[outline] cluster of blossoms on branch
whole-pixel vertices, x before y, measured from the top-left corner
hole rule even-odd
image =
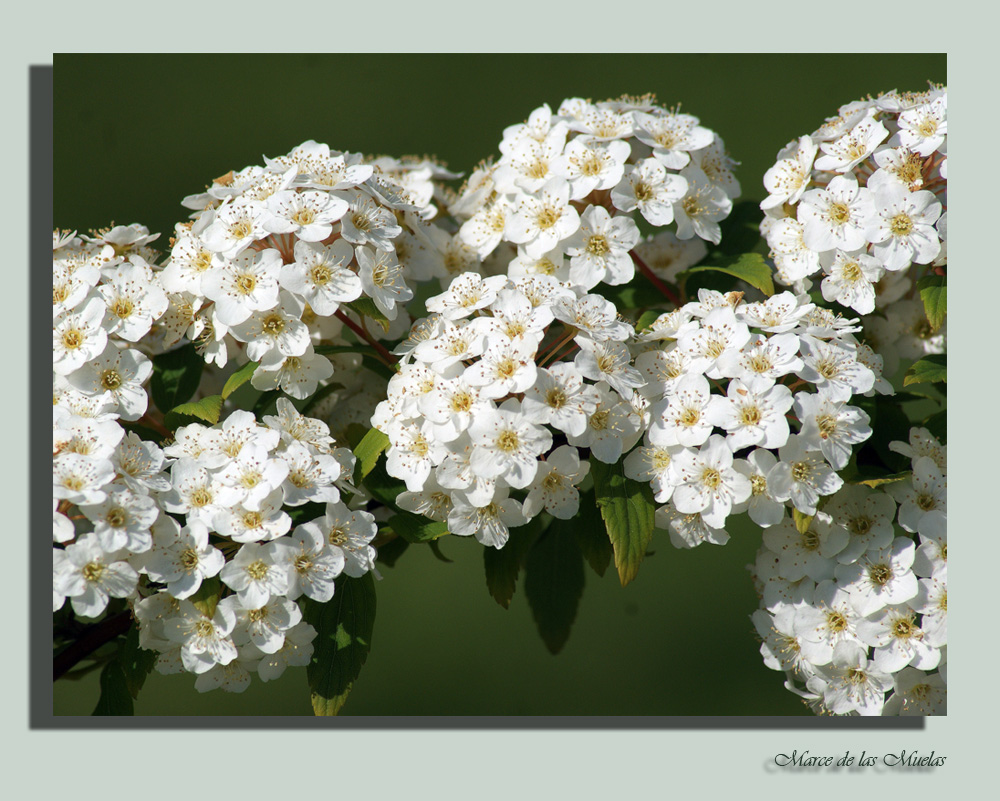
[[[367,158],[308,141],[284,155],[224,176],[183,204],[195,213],[176,228],[164,261],[143,225],[118,226],[86,238],[56,232],[53,263],[53,606],[90,619],[105,614],[111,600],[138,620],[140,647],[157,652],[160,672],[194,672],[198,689],[245,690],[254,671],[264,682],[312,659],[317,631],[305,618],[345,580],[375,575],[376,543],[459,534],[498,550],[529,520],[573,519],[612,471],[644,507],[650,535],[659,528],[677,549],[728,542],[727,521],[744,512],[764,533],[754,573],[763,606],[753,616],[765,658],[817,711],[835,714],[931,714],[943,711],[946,637],[944,447],[922,427],[891,449],[913,461],[905,475],[863,483],[859,458],[886,406],[901,398],[891,383],[902,362],[945,352],[943,303],[931,314],[946,270],[946,92],[935,88],[920,95],[889,94],[845,106],[817,132],[788,144],[767,176],[762,229],[784,291],[774,294],[764,257],[699,267],[726,273],[730,291],[689,287],[690,269],[706,258],[723,259],[722,227],[741,191],[720,138],[690,114],[658,107],[649,97],[543,106],[504,131],[498,160],[482,163],[456,193],[441,182],[459,177],[427,159]],[[372,473],[383,451],[386,477]]]
[[[650,96],[595,103],[578,98],[566,99],[554,115],[547,104],[533,111],[526,122],[505,128],[498,161],[477,167],[448,210],[461,224],[457,237],[470,252],[467,261],[487,259],[511,279],[541,274],[589,291],[600,283],[617,286],[632,281],[636,269],[629,252],[635,250],[655,268],[676,270],[694,263],[706,254],[704,241],[720,242],[719,222],[728,216],[740,189],[721,138],[691,115],[658,107]],[[657,231],[643,244],[639,221]]]
[[[763,607],[751,616],[763,643],[761,650],[767,667],[787,673],[786,686],[823,714],[880,715],[929,715],[946,713],[947,591],[946,485],[947,479],[946,449],[926,429],[912,428],[908,442],[893,442],[890,447],[910,458],[913,472],[903,479],[871,487],[860,484],[847,485],[831,496],[820,512],[800,522],[789,519],[766,530],[753,570]]]
[[[766,215],[761,227],[775,262],[777,279],[803,292],[812,286],[811,277],[822,274],[820,288],[823,298],[867,315],[875,311],[877,294],[906,291],[904,271],[912,265],[941,265],[946,259],[947,215],[947,91],[942,88],[932,88],[925,92],[913,94],[888,93],[879,97],[848,103],[813,133],[792,141],[778,153],[778,162],[765,173],[764,184],[769,196],[760,204]]]

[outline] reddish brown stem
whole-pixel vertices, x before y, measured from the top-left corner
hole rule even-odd
[[[675,292],[656,276],[653,272],[637,254],[633,250],[630,254],[633,261],[639,269],[662,294],[678,308],[683,305],[680,299]]]
[[[398,362],[398,357],[393,355],[367,332],[360,326],[348,317],[343,311],[338,309],[335,313],[335,316],[351,329],[355,333],[374,348],[380,355],[385,362],[387,366],[392,367]]]

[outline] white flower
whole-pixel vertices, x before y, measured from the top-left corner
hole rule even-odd
[[[279,294],[278,278],[282,262],[279,252],[272,248],[261,251],[248,251],[226,263],[221,269],[205,274],[202,282],[204,295],[215,302],[215,312],[222,323],[228,326],[236,325],[246,320],[255,311],[264,311],[272,308],[278,304]]]
[[[586,430],[588,418],[595,412],[600,399],[596,388],[583,383],[583,378],[576,366],[566,362],[559,362],[537,371],[536,379],[532,386],[526,390],[522,404],[522,414],[530,421],[540,425],[548,424],[572,436],[580,436]]]
[[[762,536],[763,544],[779,557],[778,566],[779,575],[789,581],[796,581],[806,576],[817,582],[833,578],[837,562],[835,557],[848,544],[849,536],[845,530],[834,524],[831,517],[822,512],[817,512],[805,532],[801,532],[794,521],[787,518],[777,525],[765,529]]]
[[[689,447],[699,446],[707,440],[712,431],[713,424],[706,414],[712,399],[709,383],[705,376],[692,373],[678,381],[671,396],[666,400],[656,403],[651,410],[653,420],[649,430],[650,439],[653,444],[663,447],[678,445]]]
[[[867,188],[859,188],[856,178],[852,175],[843,176],[839,175],[831,179],[825,188],[813,190],[804,193],[797,208],[797,219],[803,223],[803,240],[809,248],[821,252],[837,248],[847,251],[858,250],[866,245],[865,231],[875,212],[872,194]]]
[[[732,209],[732,202],[723,189],[715,185],[701,170],[697,165],[692,164],[684,168],[679,177],[687,181],[687,190],[683,196],[674,200],[673,207],[677,223],[677,238],[685,241],[695,236],[717,244],[721,241],[721,230],[718,222],[728,216]]]
[[[469,433],[473,446],[469,462],[476,475],[488,479],[502,478],[512,487],[522,489],[531,484],[538,468],[538,457],[552,446],[552,435],[545,429],[537,426],[521,413],[520,404],[512,399],[498,409],[486,409],[470,424]]]
[[[939,650],[924,642],[924,633],[917,624],[915,611],[907,605],[890,606],[860,621],[857,627],[859,639],[866,645],[874,647],[873,661],[876,669],[888,673],[894,673],[911,664],[918,669],[927,670],[937,667],[941,655]]]
[[[330,360],[325,356],[315,353],[311,344],[301,356],[285,356],[278,351],[272,350],[262,360],[258,368],[251,377],[251,385],[262,392],[279,388],[293,398],[304,399],[315,393],[320,381],[324,381],[333,375],[334,369]]]
[[[137,495],[127,488],[112,483],[108,488],[107,499],[97,504],[81,504],[80,509],[94,525],[94,535],[104,551],[109,552],[126,549],[134,553],[140,553],[148,550],[152,544],[150,529],[159,515],[159,510],[154,500],[146,495]]]
[[[835,301],[851,308],[861,314],[870,314],[875,310],[876,292],[875,284],[879,282],[885,273],[884,269],[876,259],[863,253],[852,255],[836,249],[832,262],[824,266],[825,277],[822,282],[821,287],[823,298],[828,301]]]
[[[819,147],[825,154],[816,159],[815,168],[819,170],[847,173],[871,155],[877,146],[887,138],[889,133],[882,123],[871,116],[866,116],[848,132],[833,142],[820,142]]]
[[[288,465],[287,475],[282,486],[285,495],[284,503],[289,506],[299,506],[309,502],[337,502],[340,498],[340,491],[333,483],[341,476],[341,466],[334,457],[326,454],[312,453],[302,442],[293,442],[276,455]]]
[[[663,164],[658,159],[648,158],[635,165],[611,191],[611,199],[616,209],[627,212],[638,209],[647,222],[655,226],[669,225],[674,219],[675,210],[674,203],[684,197],[688,190],[688,180],[677,174],[668,174]]]
[[[889,605],[900,605],[916,597],[919,588],[917,576],[912,572],[915,550],[913,541],[905,537],[896,537],[889,547],[869,550],[857,562],[838,566],[835,571],[838,584],[847,590],[855,607],[861,615],[870,615]]]
[[[881,714],[886,692],[892,688],[892,678],[875,667],[867,658],[867,650],[857,644],[844,641],[836,646],[829,668],[823,670],[829,681],[823,692],[824,702],[831,712],[839,715],[854,712],[863,716],[877,716]]]
[[[263,223],[272,216],[263,203],[240,197],[222,206],[215,213],[214,220],[203,232],[202,239],[209,250],[228,259],[234,258],[254,241],[264,238],[269,234]]]
[[[783,385],[775,385],[763,391],[756,391],[739,379],[734,379],[728,385],[726,398],[713,396],[706,413],[706,419],[714,425],[724,429],[728,432],[727,441],[734,452],[751,445],[759,445],[764,448],[778,448],[785,444],[789,435],[789,426],[785,415],[793,405],[793,398],[789,389]]]
[[[568,182],[564,178],[555,177],[549,180],[532,195],[524,195],[507,221],[505,234],[510,241],[523,246],[528,256],[537,257],[550,251],[561,241],[566,239],[576,232],[580,225],[579,213],[570,204],[570,191]]]
[[[95,504],[103,502],[107,496],[106,486],[114,480],[115,472],[110,462],[106,459],[95,458],[74,453],[67,453],[58,457],[53,463],[53,498],[79,504]]]
[[[350,206],[348,211],[341,219],[342,237],[353,245],[369,245],[381,251],[394,251],[393,240],[403,231],[391,211],[380,206],[371,196],[360,190],[350,190],[348,194]]]
[[[109,334],[114,333],[123,339],[136,343],[149,332],[153,322],[165,313],[169,304],[165,293],[151,274],[148,266],[129,262],[118,267],[113,279],[101,285],[98,289],[106,304],[105,328]]]
[[[92,395],[108,392],[117,405],[117,412],[124,421],[134,421],[142,417],[148,407],[148,397],[142,385],[152,374],[152,361],[139,351],[127,348],[119,348],[110,340],[102,354],[90,361],[66,378],[79,391]]]
[[[279,540],[280,558],[288,567],[289,582],[286,595],[289,600],[295,600],[303,594],[314,600],[325,603],[333,597],[335,589],[334,581],[343,571],[346,563],[344,552],[338,547],[328,547],[327,533],[317,520],[297,526],[291,537]]]
[[[639,229],[629,217],[623,216],[612,217],[602,206],[589,206],[581,217],[579,230],[565,242],[566,253],[571,257],[569,275],[571,282],[588,289],[603,281],[613,286],[626,283],[633,279],[635,269],[629,253],[639,241],[640,236]]]
[[[345,555],[344,573],[350,577],[357,578],[374,569],[376,551],[370,544],[378,531],[372,514],[361,510],[352,511],[343,503],[327,503],[325,519],[315,521],[326,534],[327,541],[332,550],[338,549]]]
[[[843,479],[836,474],[820,453],[808,450],[806,444],[799,435],[792,435],[779,451],[780,459],[768,475],[768,483],[776,499],[784,501],[790,499],[796,509],[805,514],[812,515],[816,513],[816,506],[820,496],[834,494],[843,484]]]
[[[65,548],[63,557],[55,559],[53,580],[55,592],[70,599],[74,612],[84,617],[96,617],[104,611],[110,597],[123,598],[130,596],[135,590],[139,575],[127,562],[119,560],[122,552],[107,553],[103,550],[93,534],[85,534]]]
[[[309,332],[307,327],[302,321],[303,303],[289,292],[280,292],[277,306],[265,311],[256,311],[245,321],[232,326],[231,333],[238,341],[247,343],[246,354],[251,361],[259,362],[270,354],[275,358],[282,356],[302,356],[310,345]]]
[[[947,714],[947,687],[942,673],[928,674],[915,668],[907,667],[893,675],[893,694],[885,703],[883,715],[916,716],[943,715]]]
[[[581,435],[568,435],[568,442],[573,446],[590,448],[592,456],[607,464],[615,464],[620,458],[622,453],[633,445],[638,438],[640,431],[631,406],[616,393],[602,382],[596,386],[600,401],[587,420],[587,425]]]
[[[282,265],[279,275],[281,286],[303,298],[316,313],[322,316],[334,315],[340,304],[355,300],[362,295],[362,284],[359,276],[348,267],[356,254],[349,243],[340,238],[329,246],[303,241],[296,242],[294,248],[295,262]]]
[[[227,665],[237,659],[238,651],[230,636],[236,624],[236,616],[228,606],[217,605],[214,616],[210,618],[200,613],[190,602],[183,601],[177,615],[164,620],[164,634],[169,641],[180,645],[182,663],[185,670],[198,674],[206,673],[217,665]]]
[[[584,377],[596,382],[603,380],[625,397],[633,390],[643,386],[645,382],[641,373],[630,364],[631,355],[628,349],[623,343],[611,341],[597,342],[581,338],[579,342],[580,350],[573,361]]]
[[[318,242],[327,238],[332,232],[332,224],[341,218],[348,210],[348,203],[340,197],[325,192],[284,190],[276,192],[267,199],[266,205],[272,216],[263,222],[265,229],[272,233],[286,234],[292,233],[300,240],[307,242]]]
[[[165,516],[153,527],[153,548],[144,556],[143,567],[153,581],[165,583],[169,594],[178,599],[188,598],[198,590],[204,579],[217,575],[226,563],[223,553],[209,544],[209,530],[204,523],[193,519],[182,529],[172,518]]]
[[[699,125],[699,119],[691,115],[671,111],[654,115],[638,112],[633,113],[635,123],[634,134],[637,139],[653,148],[653,156],[669,169],[681,169],[690,163],[689,152],[707,147],[713,142],[714,136],[712,131]]]
[[[53,320],[53,371],[61,375],[69,375],[91,360],[97,358],[104,351],[107,344],[107,333],[102,324],[105,314],[105,304],[100,297],[92,297],[82,306],[55,316]]]
[[[288,588],[288,570],[280,561],[280,549],[274,541],[262,544],[248,543],[243,545],[232,560],[223,567],[219,574],[221,581],[235,591],[241,603],[248,609],[256,609],[266,604],[273,595],[284,595]]]
[[[672,496],[672,501],[676,509],[683,514],[700,513],[706,524],[713,528],[722,528],[733,506],[748,499],[751,494],[751,485],[746,476],[733,469],[733,455],[724,438],[718,435],[712,435],[698,452],[686,449],[677,453],[671,462],[670,469],[675,487]]]
[[[589,462],[581,462],[577,449],[563,444],[547,455],[545,461],[539,463],[536,477],[528,489],[528,493],[523,505],[523,511],[526,518],[533,518],[544,509],[558,519],[572,519],[579,510],[580,495],[576,487],[588,473],[590,466]]]
[[[413,298],[413,291],[406,285],[402,269],[394,252],[358,246],[356,250],[360,282],[365,294],[370,297],[381,312],[390,320],[395,320],[398,314],[397,304],[405,302]]]
[[[764,210],[779,207],[785,203],[794,204],[798,202],[810,181],[812,164],[817,152],[818,146],[810,137],[805,136],[791,143],[778,154],[778,162],[765,173],[763,181],[769,196],[759,205]]]
[[[865,441],[872,435],[869,416],[861,409],[834,401],[822,394],[800,392],[795,395],[795,412],[802,425],[800,436],[802,442],[807,448],[819,450],[835,469],[840,470],[846,467],[852,452],[852,445]]]
[[[525,524],[527,520],[518,501],[508,497],[509,489],[505,486],[498,486],[492,499],[481,505],[475,505],[468,497],[461,494],[456,495],[452,509],[448,517],[448,530],[453,534],[460,536],[474,535],[479,542],[487,546],[502,548],[509,538],[509,528]]]
[[[927,264],[936,260],[941,248],[941,241],[934,226],[941,214],[942,207],[932,192],[924,190],[912,192],[899,184],[885,183],[874,191],[875,212],[865,231],[866,240],[874,244],[873,254],[887,270],[893,271],[903,269],[912,263]]]
[[[947,95],[938,97],[929,103],[901,112],[898,118],[899,131],[896,136],[900,144],[924,158],[928,157],[944,144],[947,131]]]
[[[223,606],[236,617],[236,623],[231,634],[234,644],[239,647],[252,643],[257,649],[266,654],[275,653],[283,647],[286,631],[301,622],[302,614],[297,604],[284,598],[273,597],[266,603],[256,608],[244,606],[236,596],[229,596],[219,601],[219,607]]]

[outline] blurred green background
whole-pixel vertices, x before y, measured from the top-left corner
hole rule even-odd
[[[217,176],[286,152],[308,138],[366,154],[434,154],[456,171],[467,171],[495,151],[504,127],[522,120],[545,101],[555,108],[565,97],[607,98],[653,91],[663,105],[681,105],[721,136],[737,161],[745,198],[763,198],[762,175],[785,142],[812,131],[845,102],[891,89],[922,90],[928,81],[947,82],[944,54],[659,55],[58,55],[54,58],[54,226],[79,230],[140,221],[167,238],[189,212],[178,204],[183,196],[201,191]],[[486,591],[481,546],[471,539],[446,538],[441,548],[452,563],[439,562],[424,545],[411,547],[393,568],[382,567],[372,653],[342,713],[350,715],[809,715],[799,700],[782,688],[783,676],[764,667],[749,616],[758,605],[747,570],[761,539],[752,526],[729,526],[733,539],[725,546],[676,551],[661,534],[632,584],[622,589],[612,568],[602,580],[587,567],[586,586],[569,642],[558,656],[549,655],[536,631],[520,583],[509,611],[498,606]],[[193,677],[151,675],[135,706],[138,715],[311,715],[304,667],[268,684],[257,681],[242,695],[194,692]],[[76,682],[58,681],[54,691],[55,714],[90,714],[98,696],[96,673]]]

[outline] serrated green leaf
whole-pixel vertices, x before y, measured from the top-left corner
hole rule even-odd
[[[718,264],[695,266],[681,274],[685,276],[693,275],[703,272],[721,272],[737,278],[758,289],[768,297],[774,294],[774,288],[771,275],[771,270],[762,255],[758,253],[743,253],[732,261]]]
[[[916,383],[922,383],[926,382],[935,383],[939,382],[947,383],[947,354],[932,354],[923,357],[912,365],[906,373],[903,382],[904,386]]]
[[[944,276],[931,275],[920,279],[917,284],[920,295],[924,305],[925,313],[932,330],[937,331],[944,322],[947,314],[947,291],[946,280]]]
[[[430,542],[448,534],[447,523],[436,521],[404,511],[396,514],[389,518],[387,525],[401,537],[411,543],[417,543]]]
[[[139,632],[138,625],[132,625],[121,644],[118,657],[125,679],[127,688],[132,698],[136,698],[148,675],[156,664],[158,657],[157,652],[143,649],[139,645]]]
[[[194,395],[198,388],[205,363],[203,358],[197,354],[194,344],[190,344],[175,350],[155,356],[152,360],[153,366],[150,387],[152,399],[156,407],[162,411],[170,410],[187,401]]]
[[[370,651],[376,611],[376,596],[372,573],[367,573],[358,579],[342,575],[336,580],[333,598],[324,604],[308,598],[304,601],[303,618],[318,631],[313,643],[315,649],[307,671],[314,713],[318,715],[338,715],[353,683],[357,679]]]
[[[222,587],[220,580],[218,576],[214,576],[203,580],[199,588],[189,599],[206,617],[210,618],[214,617],[217,605],[221,597]]]
[[[525,566],[525,593],[537,627],[545,645],[552,654],[557,654],[567,642],[583,591],[585,580],[582,554],[571,531],[565,526],[552,526],[538,539],[527,555]]]
[[[796,528],[799,533],[804,534],[808,531],[815,515],[808,515],[803,513],[797,509],[793,508],[793,520]]]
[[[382,327],[384,331],[388,331],[390,320],[380,311],[371,298],[363,296],[358,299],[342,305],[352,310],[363,317],[367,317],[375,321]]]
[[[596,460],[592,460],[591,472],[594,482],[595,500],[605,524],[614,552],[614,560],[623,586],[634,579],[653,535],[655,507],[651,487],[647,484],[633,481],[625,477],[622,461],[612,466]]]
[[[383,432],[373,427],[364,436],[354,449],[356,460],[354,478],[356,483],[361,481],[372,471],[380,456],[390,445],[390,440]]]
[[[579,512],[571,521],[558,521],[553,525],[567,525],[571,528],[585,559],[598,576],[603,577],[614,555],[613,547],[595,501],[593,489],[581,493]]]
[[[311,692],[311,703],[313,710],[314,716],[337,716],[345,704],[353,684],[350,682],[342,693],[331,698],[326,698],[316,692]]]
[[[251,361],[241,367],[228,378],[222,390],[221,397],[224,399],[228,398],[234,391],[251,379],[258,365],[257,363]]]
[[[543,516],[538,515],[526,525],[509,529],[509,538],[502,548],[483,547],[485,577],[489,594],[503,607],[508,609],[516,588],[516,583],[527,554],[546,524],[543,520]]]
[[[223,402],[222,395],[213,395],[192,403],[185,403],[175,407],[166,413],[164,417],[164,425],[172,430],[184,425],[198,422],[213,425],[219,421]]]
[[[113,660],[103,667],[100,677],[100,697],[91,716],[128,716],[134,714],[133,698],[130,694],[127,681],[121,665],[117,660]]]

